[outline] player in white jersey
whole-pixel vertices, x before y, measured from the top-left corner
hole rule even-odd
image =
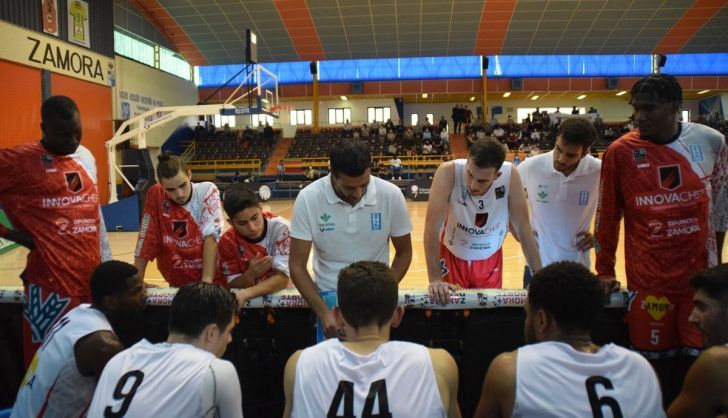
[[[284,417],[360,416],[403,417],[461,417],[457,401],[458,371],[453,358],[444,350],[427,348],[417,344],[389,340],[390,328],[399,324],[404,313],[403,307],[397,305],[398,297],[397,281],[391,270],[381,262],[361,261],[340,270],[337,287],[338,306],[333,309],[337,325],[345,330],[347,340],[330,339],[292,355],[286,366],[284,380],[286,403]]]
[[[449,291],[456,285],[465,288],[502,288],[502,247],[510,222],[521,241],[523,252],[532,271],[537,271],[542,267],[537,245],[529,224],[527,204],[520,177],[510,162],[505,162],[506,148],[495,138],[483,138],[471,146],[467,160],[457,160],[446,162],[439,166],[435,175],[428,204],[424,234],[424,246],[428,274],[430,296],[439,303],[447,303]]]
[[[688,372],[681,393],[668,409],[668,418],[693,418],[714,417],[721,414],[728,415],[728,264],[723,264],[696,275],[689,282],[695,293],[693,300],[695,306],[688,320],[703,333],[706,350],[698,358]]]
[[[589,250],[593,247],[593,236],[590,231],[592,222],[597,206],[601,161],[589,154],[589,149],[598,136],[594,126],[588,119],[578,118],[564,120],[560,125],[553,151],[528,158],[517,167],[526,190],[531,216],[531,223],[539,248],[542,264],[547,265],[557,261],[577,261],[590,268]],[[524,273],[524,289],[531,280],[530,270],[527,266]]]
[[[236,301],[234,296],[223,287],[198,281],[179,289],[172,302],[168,326],[169,334],[166,342],[155,345],[143,340],[114,357],[108,364],[101,376],[88,411],[88,418],[103,417],[242,417],[242,401],[239,381],[234,366],[228,361],[219,359],[231,340],[231,333],[236,321]]]
[[[598,346],[591,341],[590,330],[603,310],[604,302],[604,291],[599,279],[580,263],[563,261],[549,265],[535,275],[529,287],[528,298],[524,306],[526,314],[524,332],[526,341],[530,344],[512,352],[503,353],[494,359],[487,372],[475,417],[510,417],[573,418],[596,417],[664,417],[660,387],[655,373],[648,362],[638,354],[613,344]]]
[[[11,417],[81,417],[89,404],[98,378],[107,362],[124,348],[114,332],[114,328],[139,317],[145,305],[146,293],[136,267],[120,261],[106,261],[96,268],[89,279],[93,304],[82,304],[70,311],[52,326],[32,361],[21,384],[12,412]]]
[[[398,282],[405,276],[412,259],[411,231],[412,227],[404,197],[398,187],[389,182],[370,175],[371,156],[368,145],[360,141],[345,140],[332,145],[330,152],[330,162],[331,174],[314,182],[302,190],[296,198],[291,225],[291,247],[289,263],[292,281],[312,309],[320,319],[327,337],[338,336],[332,313],[318,292],[335,290],[339,270],[354,262],[363,260],[389,262],[390,240],[396,252],[390,266]],[[307,266],[312,247],[314,251],[312,260],[313,268],[313,280]]]

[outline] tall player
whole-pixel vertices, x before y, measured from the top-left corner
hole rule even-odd
[[[16,229],[11,232],[0,225],[0,237],[12,240],[30,248],[26,268],[21,275],[25,287],[24,308],[24,347],[25,361],[29,362],[38,346],[52,325],[69,310],[81,303],[90,301],[89,278],[93,270],[100,262],[112,258],[100,212],[95,160],[89,150],[81,145],[82,127],[79,110],[74,101],[64,96],[55,96],[45,100],[41,107],[41,129],[44,137],[38,142],[0,150],[0,203]]]
[[[571,118],[561,122],[553,151],[530,157],[517,167],[526,191],[531,214],[531,226],[535,234],[543,264],[547,265],[557,261],[577,261],[590,268],[589,249],[593,248],[593,236],[590,231],[597,204],[601,161],[588,153],[597,136],[596,128],[588,119],[578,118]],[[527,266],[524,275],[524,288],[528,285],[531,276]]]
[[[145,305],[146,294],[142,279],[133,265],[113,260],[102,264],[95,269],[90,279],[92,304],[81,304],[66,314],[54,325],[36,354],[21,384],[11,417],[81,417],[90,403],[98,379],[107,362],[124,348],[114,332],[114,328],[138,318]]]
[[[477,141],[470,149],[468,158],[445,162],[439,166],[435,175],[428,204],[424,233],[424,246],[428,272],[430,297],[442,304],[447,303],[449,292],[456,285],[465,288],[502,288],[502,249],[510,221],[514,227],[516,235],[521,238],[521,244],[528,264],[533,272],[541,269],[541,261],[535,239],[529,224],[527,202],[518,172],[510,162],[505,162],[506,149],[498,140],[488,137]]]
[[[171,286],[179,287],[198,281],[212,282],[215,276],[218,251],[217,244],[221,236],[222,220],[222,212],[219,192],[215,184],[210,182],[191,183],[191,173],[179,157],[162,153],[158,158],[159,162],[156,171],[159,182],[149,189],[137,243],[134,263],[144,277],[148,262],[156,258],[159,270],[164,278]]]
[[[724,264],[700,273],[691,279],[690,284],[695,291],[694,301],[695,307],[690,317],[690,322],[700,330],[704,337],[706,351],[701,354],[688,372],[682,391],[667,411],[670,418],[705,418],[728,413],[728,265]]]
[[[397,305],[398,299],[397,281],[391,270],[381,262],[361,261],[340,270],[337,286],[338,306],[333,309],[336,323],[345,330],[346,342],[333,338],[293,354],[285,367],[284,385],[286,400],[285,417],[332,417],[336,416],[355,417],[460,417],[457,401],[458,371],[454,360],[445,350],[428,348],[414,343],[389,340],[391,326],[398,326],[404,313],[403,307]]]
[[[597,273],[610,288],[618,288],[614,269],[620,222],[624,217],[625,231],[625,265],[627,285],[631,295],[627,317],[631,345],[652,362],[661,380],[665,402],[669,403],[678,393],[687,369],[699,352],[702,342],[701,334],[687,321],[693,308],[693,292],[688,283],[690,277],[716,263],[716,246],[711,215],[724,218],[728,207],[712,204],[712,190],[722,190],[728,163],[728,155],[723,135],[707,126],[679,121],[679,112],[682,102],[682,88],[673,76],[658,73],[639,80],[631,89],[631,103],[638,129],[629,132],[613,143],[603,156],[600,186],[601,195],[595,225]]]
[[[575,262],[566,261],[550,264],[534,276],[529,288],[527,301],[524,305],[526,316],[524,328],[525,339],[529,344],[515,351],[501,354],[492,361],[485,378],[480,401],[474,417],[480,418],[521,417],[563,418],[568,417],[664,417],[659,386],[654,372],[647,361],[639,355],[614,344],[599,346],[591,342],[590,331],[603,309],[604,303],[603,289],[598,279],[584,266]]]
[[[235,293],[241,306],[248,299],[269,294],[285,288],[289,285],[289,262],[290,242],[289,223],[286,219],[263,211],[254,193],[245,187],[244,183],[236,183],[227,188],[224,193],[223,206],[232,227],[226,230],[219,242],[220,270],[228,286],[242,289]]]
[[[234,365],[228,361],[219,359],[232,339],[231,333],[236,321],[236,299],[230,292],[221,286],[197,282],[179,289],[172,302],[168,326],[169,334],[166,342],[155,344],[143,340],[113,358],[102,373],[87,414],[88,418],[103,417],[242,417],[242,400],[239,381]]]

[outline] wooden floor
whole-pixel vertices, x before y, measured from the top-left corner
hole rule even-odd
[[[409,211],[413,225],[412,240],[414,252],[412,263],[406,277],[399,286],[403,288],[424,288],[427,284],[427,279],[425,259],[422,241],[427,202],[408,202]],[[505,242],[503,251],[504,261],[504,269],[503,288],[521,288],[523,271],[525,262],[520,246],[509,234]],[[27,251],[23,248],[19,248],[0,256],[0,286],[21,286],[21,281],[18,277],[24,268]],[[133,254],[137,236],[137,232],[109,232],[113,258],[133,263]],[[268,201],[265,206],[267,210],[291,220],[293,200]],[[146,278],[148,282],[158,285],[165,286],[166,282],[162,279],[154,261],[147,267]],[[624,283],[623,241],[620,239],[617,261],[617,270],[618,278]],[[392,248],[389,255],[395,254]],[[595,257],[592,252],[592,264]]]

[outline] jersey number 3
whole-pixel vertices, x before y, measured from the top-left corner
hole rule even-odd
[[[585,383],[588,397],[594,418],[603,418],[604,416],[602,409],[604,407],[609,407],[612,411],[612,416],[615,418],[623,418],[623,414],[617,400],[609,396],[602,396],[600,399],[596,389],[597,385],[603,386],[604,390],[613,390],[613,384],[609,379],[602,376],[594,376],[587,378]]]
[[[389,410],[386,386],[386,381],[384,379],[372,382],[361,414],[361,418],[393,418]],[[327,418],[355,418],[353,409],[354,397],[354,386],[353,382],[345,381],[340,381],[337,389],[327,414]],[[373,413],[375,400],[378,401],[378,415]],[[341,407],[343,401],[343,415],[337,415]]]
[[[106,406],[104,410],[104,418],[119,418],[125,415],[138,388],[141,384],[145,374],[139,370],[132,370],[121,376],[114,390],[113,395],[114,400],[122,400],[122,403],[118,411],[114,411],[111,405]]]

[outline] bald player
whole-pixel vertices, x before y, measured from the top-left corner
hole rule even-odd
[[[91,300],[89,278],[95,267],[112,256],[101,215],[95,159],[89,150],[81,145],[82,133],[81,115],[75,101],[65,96],[53,96],[43,102],[41,109],[41,130],[43,135],[40,141],[0,150],[0,203],[16,230],[8,230],[0,224],[0,236],[30,248],[25,269],[21,275],[25,291],[23,315],[24,352],[26,364],[31,358],[53,324],[73,307]]]
[[[475,418],[517,417],[564,418],[603,417],[664,417],[660,388],[655,373],[648,362],[638,354],[613,344],[598,346],[591,341],[590,331],[603,309],[604,301],[603,288],[598,278],[581,264],[569,261],[550,264],[534,276],[528,291],[528,298],[524,306],[526,314],[524,329],[525,339],[529,344],[515,351],[501,354],[493,360],[487,372]]]
[[[702,333],[707,350],[701,354],[689,370],[681,392],[677,399],[673,402],[668,411],[668,418],[693,418],[714,417],[721,414],[728,415],[728,265],[724,264],[698,274],[689,281],[695,292],[693,299],[695,306],[689,318],[690,322]]]
[[[364,417],[378,416],[383,417],[461,417],[457,401],[458,377],[457,367],[452,357],[443,349],[429,349],[421,345],[398,341],[389,341],[391,327],[398,326],[404,313],[403,307],[397,305],[398,297],[397,281],[391,270],[382,263],[362,260],[340,270],[337,286],[338,306],[332,309],[337,325],[346,331],[346,342],[333,338],[293,354],[286,365],[284,381],[286,400],[285,417],[359,416]]]

